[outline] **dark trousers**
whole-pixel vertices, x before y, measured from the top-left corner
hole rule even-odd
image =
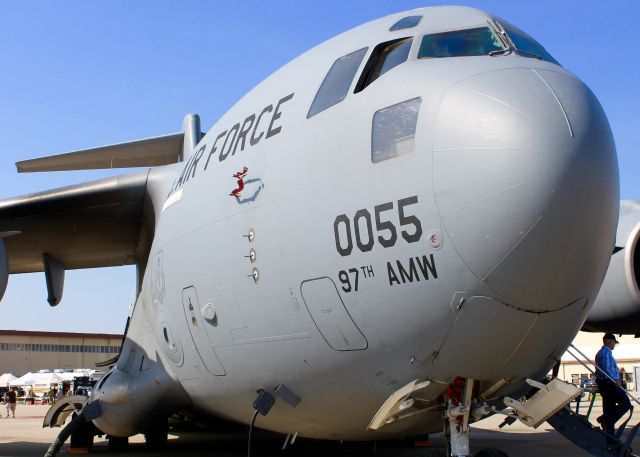
[[[615,436],[615,423],[627,412],[632,408],[629,398],[624,390],[608,378],[603,380],[596,380],[602,398],[603,412],[603,416],[602,425],[604,430],[611,435]]]

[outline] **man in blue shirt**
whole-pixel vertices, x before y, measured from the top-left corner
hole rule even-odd
[[[603,415],[597,419],[601,424],[603,429],[612,436],[615,436],[615,423],[628,411],[632,408],[630,401],[626,393],[621,387],[620,374],[612,352],[618,342],[613,334],[609,333],[605,333],[603,340],[603,346],[596,355],[596,380],[602,399]]]

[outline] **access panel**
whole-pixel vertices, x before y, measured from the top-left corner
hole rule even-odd
[[[211,374],[218,376],[222,376],[226,374],[225,370],[218,358],[206,334],[200,308],[196,290],[193,286],[183,289],[182,298],[185,315],[192,339],[198,353],[204,365]]]
[[[330,347],[338,351],[363,350],[367,348],[368,342],[353,320],[345,307],[333,280],[326,277],[303,281],[301,285],[301,292],[306,306],[316,326]]]

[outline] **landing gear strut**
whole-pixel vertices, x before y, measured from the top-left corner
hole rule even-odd
[[[445,431],[445,435],[448,439],[449,454],[453,457],[466,457],[471,456],[469,442],[469,414],[471,410],[471,403],[474,383],[473,379],[468,379],[456,378],[452,386],[447,389],[448,405],[446,410]]]
[[[448,444],[447,451],[447,455],[453,457],[471,457],[469,438],[469,430],[470,416],[479,419],[491,413],[492,409],[487,405],[473,398],[474,379],[464,379],[457,377],[454,382],[447,390],[447,397],[448,397],[445,420],[445,435]],[[494,449],[485,449],[477,453],[474,457],[509,457],[502,451]]]

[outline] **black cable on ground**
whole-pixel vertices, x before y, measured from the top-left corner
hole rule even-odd
[[[252,430],[254,426],[255,421],[258,414],[258,413],[257,409],[254,413],[250,426],[249,430],[248,439],[248,444],[247,457],[251,457],[251,444]],[[48,457],[50,456],[46,456],[44,457]]]
[[[81,426],[86,422],[84,413],[80,412],[77,416],[72,419],[61,431],[57,437],[50,446],[44,456],[45,457],[55,457],[59,451],[62,446],[72,433],[74,431]]]

